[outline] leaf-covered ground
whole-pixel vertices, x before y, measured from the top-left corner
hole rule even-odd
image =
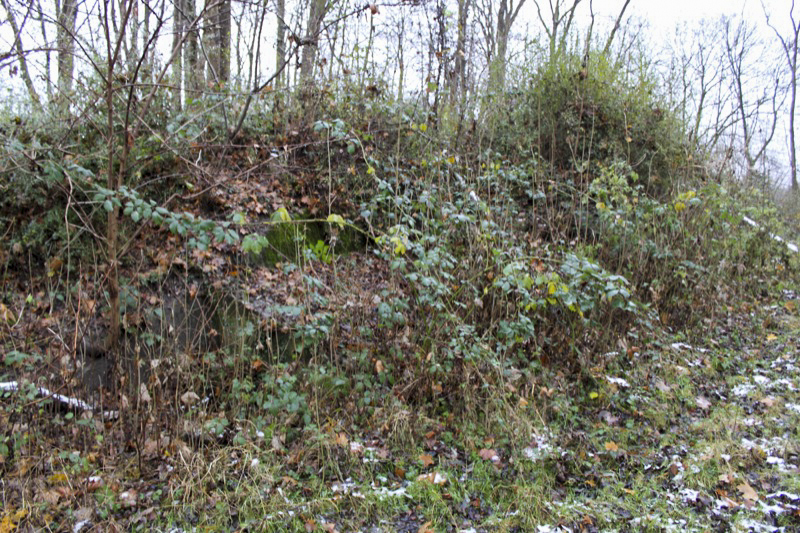
[[[688,340],[678,335],[642,347],[626,346],[597,358],[579,386],[570,384],[557,369],[546,369],[539,383],[524,392],[509,383],[509,392],[492,412],[465,415],[443,412],[436,419],[420,416],[407,403],[390,401],[365,424],[347,426],[347,417],[319,419],[289,444],[283,431],[241,442],[193,443],[178,439],[143,442],[142,464],[131,451],[80,453],[65,448],[47,456],[17,460],[2,481],[3,512],[0,531],[26,530],[317,531],[410,532],[447,531],[796,531],[800,529],[800,392],[800,301],[797,294],[786,290],[781,300],[752,309],[733,309],[718,323],[707,322],[705,334]]]

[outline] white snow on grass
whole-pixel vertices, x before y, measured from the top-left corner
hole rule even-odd
[[[523,449],[523,455],[528,459],[534,462],[545,458],[552,454],[555,451],[553,447],[550,443],[552,436],[548,434],[540,435],[532,435],[532,445]]]
[[[743,383],[735,386],[732,390],[732,392],[735,396],[742,397],[748,396],[751,392],[755,390],[755,385],[748,383]]]
[[[622,388],[628,388],[630,387],[630,383],[626,380],[622,378],[607,376],[606,377],[606,378],[609,382]]]

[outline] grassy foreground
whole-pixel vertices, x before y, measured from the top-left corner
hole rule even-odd
[[[800,369],[797,358],[800,335],[800,299],[788,290],[782,300],[766,302],[757,308],[732,310],[725,319],[707,324],[705,335],[692,339],[670,338],[602,355],[587,387],[571,386],[558,371],[546,372],[529,393],[496,398],[492,412],[424,417],[397,402],[374,414],[374,426],[368,431],[353,430],[330,418],[322,419],[287,448],[283,431],[238,442],[145,441],[142,464],[131,454],[110,455],[98,437],[94,450],[83,453],[67,448],[51,450],[47,456],[36,455],[37,443],[26,443],[13,471],[4,475],[1,530],[61,530],[310,531],[429,532],[440,531],[796,531],[800,526],[800,434]]]

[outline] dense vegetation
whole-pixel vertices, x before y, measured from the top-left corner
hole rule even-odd
[[[9,102],[2,111],[0,344],[3,353],[0,452],[4,506],[0,530],[31,529],[193,527],[239,530],[374,531],[589,530],[705,529],[743,521],[761,496],[784,510],[770,515],[775,527],[798,528],[797,389],[789,386],[781,399],[749,389],[723,404],[729,387],[751,385],[748,376],[797,379],[789,365],[797,351],[799,255],[788,243],[799,235],[792,197],[750,166],[744,174],[715,138],[697,139],[693,114],[675,97],[645,50],[609,53],[613,34],[599,47],[590,41],[526,50],[525,61],[463,94],[431,81],[419,95],[389,90],[391,79],[275,86],[241,94],[221,83],[183,98],[148,72],[99,56],[81,81],[87,93],[67,105]],[[770,414],[776,435],[796,442],[778,453],[775,443],[743,447],[731,421]],[[770,471],[768,459],[781,460],[787,469]],[[666,505],[671,490],[681,505]]]

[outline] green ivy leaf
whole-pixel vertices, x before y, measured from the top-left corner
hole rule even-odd
[[[274,222],[275,221],[288,222],[292,220],[290,215],[285,207],[280,207],[274,214],[272,218]]]
[[[327,218],[327,222],[332,223],[338,224],[340,228],[344,228],[345,222],[342,216],[337,214],[330,214]]]

